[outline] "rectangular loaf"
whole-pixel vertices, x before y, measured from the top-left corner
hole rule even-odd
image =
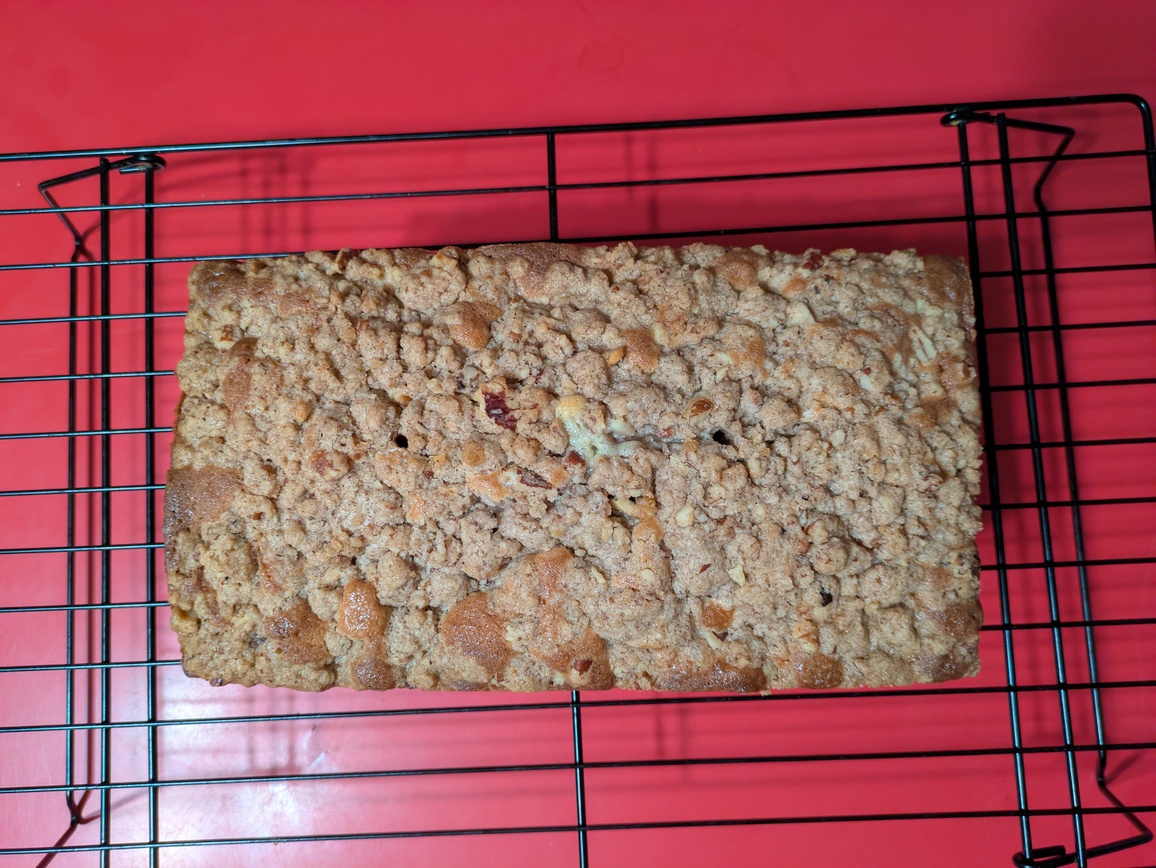
[[[554,244],[311,253],[303,257],[199,263],[193,270],[164,521],[171,608],[186,673],[214,682],[318,690],[330,687],[541,690],[553,688],[751,691],[893,685],[954,679],[978,672],[979,413],[970,284],[962,261],[912,253],[795,255],[701,244],[643,249],[628,244],[591,248]]]

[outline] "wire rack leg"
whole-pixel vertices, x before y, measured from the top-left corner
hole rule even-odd
[[[109,611],[83,613],[88,625],[83,634],[77,627],[78,588],[83,576],[92,577],[91,562],[82,567],[78,559],[92,560],[93,553],[78,545],[82,520],[78,494],[79,461],[76,437],[67,438],[66,584],[65,640],[68,669],[65,678],[65,705],[68,728],[65,735],[65,777],[69,824],[37,867],[48,866],[80,826],[99,819],[102,845],[109,842],[108,822],[110,789],[103,787],[100,792],[100,808],[87,816],[84,811],[94,791],[88,788],[95,776],[96,741],[100,740],[99,759],[101,782],[109,782],[109,728],[80,730],[87,746],[82,764],[88,769],[84,783],[76,782],[76,770],[80,758],[76,748],[79,701],[76,680],[77,647],[82,638],[90,646],[99,622],[101,662],[109,661]],[[52,208],[60,207],[52,189],[97,175],[100,179],[101,206],[110,205],[109,180],[112,172],[146,172],[146,202],[153,202],[153,171],[164,167],[164,161],[153,155],[138,155],[114,162],[102,158],[99,165],[39,183],[39,192]],[[80,269],[72,267],[69,272],[69,325],[68,432],[79,431],[80,315]],[[108,546],[110,535],[110,443],[107,435],[100,442],[100,517],[102,545]],[[94,720],[96,684],[100,684],[102,722],[108,723],[111,673],[106,666],[99,675],[89,668],[81,676],[89,682],[83,696],[89,707],[85,721]],[[111,377],[100,377],[100,384],[90,379],[89,413],[99,401],[102,430],[109,429]],[[73,241],[72,264],[94,259],[87,247],[88,232],[82,232],[64,211],[57,213]],[[100,328],[99,354],[102,374],[111,372],[109,320],[105,317]],[[104,316],[110,313],[111,272],[108,265],[100,266],[100,309]],[[102,602],[109,601],[111,573],[110,550],[100,553]],[[101,260],[107,262],[111,252],[108,234],[110,211],[100,210]],[[154,213],[145,211],[146,258],[152,258]],[[152,311],[154,280],[152,264],[146,266],[146,310]],[[146,377],[146,428],[152,428],[153,381]],[[153,321],[146,318],[146,365],[152,369]],[[155,659],[155,608],[149,608],[150,661]],[[155,781],[155,732],[149,729],[150,782]],[[155,788],[150,788],[150,841],[155,842]],[[155,718],[155,668],[150,667],[149,713]],[[155,536],[155,519],[149,499],[146,520],[152,542]],[[155,436],[149,433],[147,462],[151,479]],[[153,593],[154,565],[149,552],[149,594]],[[108,850],[101,851],[101,864],[108,864]],[[93,588],[89,587],[84,602],[92,602]],[[90,355],[96,347],[92,334],[88,343]],[[84,540],[91,543],[93,534],[90,526]],[[90,459],[87,466],[91,474],[95,462]],[[91,519],[91,511],[83,510],[84,517]]]
[[[571,710],[575,775],[576,821],[578,831],[579,863],[582,868],[586,868],[589,864],[586,806],[584,754],[579,690],[571,691]]]
[[[158,751],[156,722],[158,718],[157,667],[149,665],[147,673],[146,715],[149,726],[147,730],[148,828],[149,857],[150,868],[157,868],[159,857],[157,843],[159,839],[158,816]],[[146,260],[144,267],[143,309],[146,315],[155,311],[155,266],[150,262],[155,252],[155,210],[147,209],[144,213],[143,255]],[[145,437],[145,481],[150,485],[155,482],[156,434],[151,432],[155,425],[155,379],[147,376],[144,380],[144,427],[151,430]],[[149,606],[145,614],[146,659],[152,664],[157,660],[157,607]],[[144,524],[147,544],[157,542],[157,524],[155,512],[155,494],[152,490],[144,492]],[[147,315],[144,320],[144,370],[155,371],[155,319]],[[149,604],[156,601],[156,551],[145,550],[145,599]],[[155,199],[155,172],[160,167],[154,162],[142,165],[144,180],[144,203],[151,206]]]
[[[1033,199],[1039,214],[1058,383],[1066,383],[1050,217],[1044,198],[1045,185],[1076,133],[1072,128],[960,110],[944,117],[943,122],[958,126],[973,276],[978,289],[978,257],[966,127],[969,121],[996,125],[998,135],[1002,181],[1021,362],[1023,369],[1035,492],[1040,505],[1038,512],[1058,690],[1075,848],[1071,854],[1061,845],[1032,849],[1027,814],[1021,816],[1024,849],[1013,857],[1014,865],[1050,868],[1073,864],[1086,867],[1090,859],[1150,842],[1153,833],[1106,786],[1107,753],[1100,691],[1094,686],[1090,692],[1098,746],[1097,787],[1122,813],[1139,834],[1090,848],[1086,841],[1063,636],[1049,512],[1036,395],[1016,209],[1008,128],[1021,128],[1062,137],[1033,188]],[[1073,528],[1077,549],[1078,574],[1090,681],[1094,685],[1100,680],[1092,624],[1092,609],[1084,547],[1068,391],[1062,384],[1059,393],[1066,470],[1073,506]],[[1026,811],[1026,792],[1022,778],[1022,740],[1015,700],[1014,664],[1009,631],[1004,631],[1012,705],[1013,741],[1017,763],[1017,788],[1021,798],[1020,811]],[[989,484],[998,561],[1005,562],[997,476],[989,463]],[[1153,207],[1156,214],[1156,167],[1149,116],[1146,132]],[[1004,619],[1008,618],[1006,570],[998,570]],[[985,437],[991,433],[990,399],[985,399]],[[979,328],[983,331],[981,315],[982,292],[977,292],[976,305]],[[981,378],[986,380],[986,365],[981,365]]]
[[[999,138],[1000,162],[1013,283],[1021,362],[1025,384],[1024,393],[1028,419],[1032,465],[1036,497],[1041,504],[1047,503],[1047,493],[1031,347],[1029,334],[1025,329],[1029,325],[1018,227],[1015,211],[1015,198],[1007,119],[1002,113],[995,118]],[[1076,755],[1072,748],[1074,741],[1070,697],[1065,685],[1068,681],[1063,636],[1058,627],[1053,627],[1053,644],[1064,745],[1067,750],[1065,755],[1077,865],[1087,865],[1087,854]],[[1040,505],[1038,513],[1043,558],[1046,563],[1045,573],[1050,615],[1053,624],[1057,624],[1060,617],[1054,558],[1050,513],[1047,507]],[[1056,154],[1061,152],[1075,132],[1063,130],[1064,139]]]
[[[1069,396],[1069,390],[1064,386],[1058,390],[1064,450],[1065,472],[1069,488],[1076,559],[1081,564],[1077,569],[1081,603],[1081,613],[1086,625],[1083,629],[1090,681],[1096,686],[1100,680],[1094,632],[1092,628],[1093,618],[1088,567],[1083,563],[1086,559],[1083,525]],[[1053,162],[1047,164],[1033,190],[1033,200],[1041,217],[1041,236],[1048,297],[1049,316],[1052,326],[1052,343],[1058,383],[1066,383],[1067,379],[1058,298],[1058,290],[1050,219],[1043,193],[1045,184],[1057,163]],[[1096,779],[1100,792],[1118,808],[1137,831],[1135,836],[1095,848],[1088,855],[1093,856],[1126,849],[1152,841],[1152,832],[1108,789],[1106,771],[1108,758],[1101,691],[1094,685],[1090,692],[1098,751]],[[1150,178],[1153,182],[1152,201],[1156,207],[1156,169],[1150,143],[1149,150]],[[1074,136],[1074,131],[1065,135],[1055,155],[1062,155]]]
[[[77,706],[76,671],[71,668],[76,662],[77,628],[77,613],[70,608],[65,614],[66,659],[69,667],[65,677],[65,698],[66,718],[69,728],[65,736],[65,782],[69,788],[65,794],[69,823],[54,845],[54,850],[63,847],[79,827],[97,818],[95,814],[85,817],[84,810],[93,791],[85,788],[92,779],[93,735],[91,730],[82,731],[86,746],[84,765],[88,770],[85,784],[74,789],[77,762],[76,739]],[[78,383],[80,342],[79,323],[74,318],[80,314],[80,270],[74,267],[69,269],[69,339],[69,367],[68,402],[68,430],[73,433],[79,429]],[[78,524],[78,498],[76,493],[78,469],[77,438],[69,438],[67,448],[67,485],[66,528],[68,548],[72,549],[77,546]],[[84,553],[69,551],[66,555],[66,604],[70,607],[77,603],[77,589],[81,574],[88,571],[79,568],[78,558],[88,558]],[[72,237],[73,247],[70,263],[92,258],[86,247],[86,238],[63,212],[60,217]],[[58,207],[52,192],[53,188],[99,171],[95,169],[44,181],[39,186],[39,191],[50,207]],[[38,863],[38,868],[48,865],[55,858],[56,852],[49,852]],[[92,697],[91,684],[84,695]],[[91,673],[86,673],[83,677],[91,682]]]
[[[966,219],[971,277],[975,288],[974,305],[979,339],[976,346],[983,410],[984,439],[989,448],[996,444],[993,409],[989,382],[982,283],[979,274],[981,270],[968,131],[968,117],[948,115],[943,122],[956,125],[961,166],[961,177]],[[1028,796],[1017,680],[1013,631],[1003,630],[1005,669],[1018,807],[1020,814],[1020,829],[1022,852],[1030,856],[1034,851],[1028,814]],[[1006,626],[1012,622],[1007,569],[1003,566],[1007,563],[999,476],[993,456],[989,454],[985,466],[988,482],[991,521],[995,548],[1002,623]]]

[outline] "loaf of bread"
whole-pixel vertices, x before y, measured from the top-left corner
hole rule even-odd
[[[186,673],[214,682],[308,689],[637,689],[734,691],[897,685],[973,676],[978,670],[979,411],[970,284],[961,261],[908,252],[785,255],[757,247],[582,247],[546,243],[465,248],[344,251],[286,258],[200,263],[193,270],[164,525],[172,617]]]

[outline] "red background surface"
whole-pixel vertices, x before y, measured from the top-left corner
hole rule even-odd
[[[701,3],[693,11],[659,3],[231,3],[4,3],[0,20],[0,152],[263,138],[716,116],[1125,91],[1156,98],[1156,3]],[[816,763],[646,770],[603,768],[588,775],[592,823],[896,810],[1010,809],[1015,803],[1007,756],[918,761],[923,790],[907,788],[903,761],[888,765]],[[911,704],[862,699],[845,706],[864,723],[817,731],[808,701],[654,709],[594,708],[586,712],[587,758],[594,761],[1007,746],[1006,699],[996,694],[976,698],[943,697]],[[455,779],[408,779],[395,789],[345,782],[343,791],[261,784],[176,788],[164,804],[167,836],[180,838],[574,822],[567,771]],[[568,709],[482,715],[464,744],[462,716],[375,719],[315,732],[287,725],[166,727],[160,736],[167,778],[468,764],[568,763]],[[784,827],[713,832],[667,830],[591,837],[592,864],[701,864],[706,859],[766,865],[768,845],[785,865],[819,850],[842,864],[1003,864],[1018,844],[1014,820],[964,821],[954,829],[953,847],[973,836],[975,849],[922,854],[944,841],[932,823]],[[574,864],[574,835],[567,834],[393,843],[389,855],[433,864]],[[221,694],[167,667],[160,674],[162,693],[184,698],[166,709],[169,716],[315,711],[367,705],[351,695]],[[60,794],[39,795],[0,825],[0,845],[53,839],[63,825]],[[257,859],[332,860],[337,846],[305,845],[295,850],[212,848],[166,852],[164,863],[238,865]],[[4,740],[5,785],[59,782],[59,759],[30,736]],[[34,698],[59,692],[57,680],[22,675],[23,702],[0,695],[5,724],[52,720]],[[1033,808],[1066,806],[1060,756],[1029,756],[1029,773],[1058,785],[1033,791]],[[1054,697],[1028,694],[1023,703],[1028,743],[1054,744]],[[6,664],[59,658],[59,649],[36,650],[36,621],[2,638]],[[1118,678],[1152,678],[1150,630],[1124,640]],[[0,466],[4,488],[59,485],[33,444],[26,469]],[[1120,740],[1152,740],[1150,692],[1146,705],[1115,709]],[[1150,526],[1131,511],[1127,534],[1097,536],[1140,556],[1152,553]],[[119,841],[141,838],[144,813],[138,792],[119,800]],[[1151,802],[1151,753],[1120,783],[1131,802]],[[58,502],[3,535],[4,546],[60,521]],[[0,294],[0,317],[36,315],[40,301],[18,292]],[[999,635],[985,633],[983,684],[1001,684]],[[60,370],[59,357],[5,359],[4,375]],[[1048,635],[1027,639],[1020,665],[1048,673]],[[462,698],[395,696],[374,700],[378,708],[463,703]],[[123,719],[141,717],[140,685],[122,672]],[[139,755],[142,729],[116,731],[113,757]],[[171,321],[159,325],[161,366],[172,363],[180,337]],[[169,269],[164,309],[179,308],[179,266]],[[1137,569],[1134,583],[1151,614],[1152,569]],[[32,604],[52,589],[28,586],[4,605]],[[0,404],[0,431],[27,430],[27,423]],[[3,262],[46,260],[59,255],[55,246],[25,257],[5,249]],[[1047,618],[1038,594],[1020,615],[1021,621]],[[1092,821],[1096,839],[1121,832],[1120,823]],[[3,173],[0,193],[24,204],[24,194]],[[1150,332],[1129,352],[1150,364]],[[243,241],[264,250],[268,229]],[[950,794],[941,802],[920,802],[920,792]],[[1047,843],[1047,821],[1038,820],[1037,844]],[[1131,472],[1125,464],[1111,478],[1123,485]],[[173,656],[172,642],[162,635],[161,657]],[[124,369],[135,367],[126,333]],[[57,622],[45,615],[41,630],[51,636]],[[1057,839],[1064,840],[1067,820],[1056,818]],[[94,864],[85,854],[58,864]],[[125,648],[120,659],[140,659],[139,649]],[[8,559],[4,581],[23,565]],[[1023,482],[1012,499],[1032,498]],[[1127,855],[1108,864],[1138,864]]]
[[[919,0],[673,3],[608,0],[601,2],[274,2],[53,2],[23,3],[6,0],[0,22],[0,152],[287,136],[390,132],[768,113],[1127,91],[1156,95],[1156,4],[1142,0],[942,3]]]

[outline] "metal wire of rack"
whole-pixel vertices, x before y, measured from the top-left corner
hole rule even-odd
[[[0,154],[0,580],[0,854],[40,863],[254,864],[283,845],[297,862],[386,854],[440,864],[506,861],[551,865],[645,864],[662,851],[667,865],[726,854],[753,865],[756,847],[811,853],[817,862],[862,864],[871,842],[889,841],[884,861],[1041,866],[1156,863],[1147,816],[1154,812],[1156,681],[1149,665],[1156,629],[1152,529],[1156,522],[1156,139],[1147,103],[1128,95],[680,121]],[[192,261],[354,246],[465,244],[546,238],[587,243],[624,237],[641,242],[724,239],[775,246],[906,246],[967,256],[975,285],[986,454],[982,674],[977,682],[877,691],[781,693],[763,697],[658,695],[476,696],[216,689],[183,678],[168,629],[158,519],[182,322],[183,275]],[[840,833],[816,837],[818,822]]]

